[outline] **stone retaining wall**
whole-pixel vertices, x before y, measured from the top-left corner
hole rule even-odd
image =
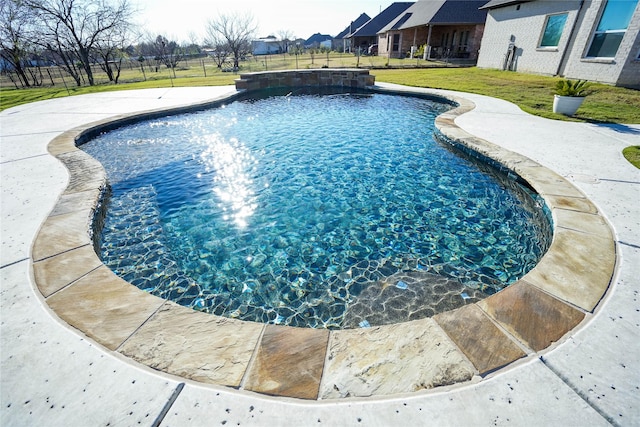
[[[375,81],[375,76],[369,74],[369,70],[363,69],[325,69],[299,70],[272,71],[249,73],[244,73],[240,75],[240,79],[235,80],[237,90],[257,90],[270,88],[287,87],[302,87],[306,86],[317,87],[326,87],[330,86],[356,88],[361,89],[374,85]]]

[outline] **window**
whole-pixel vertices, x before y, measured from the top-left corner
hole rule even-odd
[[[557,47],[563,32],[564,27],[567,21],[568,13],[552,15],[547,16],[544,31],[540,43],[539,47],[543,48],[548,47]]]
[[[595,32],[586,56],[589,57],[605,57],[610,58],[615,57],[619,46],[623,38],[629,23],[639,0],[608,0],[606,4]]]
[[[469,31],[462,31],[460,34],[460,38],[458,44],[458,50],[461,51],[466,51],[467,47],[468,47],[469,35]]]
[[[399,48],[400,34],[394,34],[393,37],[393,45],[392,50],[395,52],[399,51]]]

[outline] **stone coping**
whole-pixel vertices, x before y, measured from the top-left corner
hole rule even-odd
[[[270,88],[293,87],[345,87],[355,89],[364,89],[373,86],[375,81],[375,77],[369,74],[369,69],[339,69],[323,68],[321,69],[291,70],[280,70],[245,73],[240,74],[240,78],[235,80],[236,89],[241,90],[257,90]]]
[[[379,92],[428,95],[456,102],[458,106],[435,119],[438,130],[450,140],[513,171],[541,194],[552,214],[554,229],[552,245],[536,267],[519,281],[482,301],[431,317],[398,324],[351,330],[319,330],[246,322],[198,312],[148,294],[120,278],[103,265],[94,251],[90,224],[107,183],[102,165],[75,146],[100,131],[146,118],[196,109],[232,100],[236,95],[188,107],[141,112],[87,124],[67,131],[51,141],[47,149],[69,169],[70,182],[39,231],[32,248],[32,266],[35,283],[49,306],[60,318],[102,346],[159,371],[196,381],[278,396],[315,400],[400,394],[479,379],[518,360],[533,357],[559,340],[591,314],[608,288],[617,262],[612,231],[593,203],[563,177],[525,157],[468,134],[453,123],[456,117],[475,108],[473,103],[463,98],[445,97],[433,90],[385,90],[377,88]]]

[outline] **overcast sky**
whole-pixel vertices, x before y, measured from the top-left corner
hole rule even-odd
[[[201,42],[206,22],[219,14],[243,13],[248,12],[252,14],[258,24],[258,36],[276,35],[283,30],[288,30],[296,37],[306,39],[316,33],[328,34],[334,36],[347,27],[351,21],[357,19],[362,12],[372,18],[391,4],[393,1],[368,0],[224,0],[130,0],[139,9],[138,20],[144,31],[157,35],[161,34],[180,42],[190,41],[190,34],[194,33],[197,42]]]

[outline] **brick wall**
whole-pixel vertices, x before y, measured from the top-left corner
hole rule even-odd
[[[477,66],[484,68],[495,68],[502,69],[512,36],[516,49],[514,71],[527,72],[541,74],[555,75],[559,69],[563,51],[568,43],[571,29],[578,16],[579,0],[568,0],[566,1],[534,1],[490,10],[487,16],[487,21],[484,31]],[[568,16],[557,48],[538,48],[544,29],[547,15],[566,12]]]
[[[609,59],[591,59],[585,57],[606,0],[585,0],[579,14],[580,2],[572,0],[565,1],[533,1],[515,5],[489,10],[477,65],[482,68],[503,68],[511,36],[515,38],[514,43],[517,48],[514,67],[515,71],[552,75],[559,75],[574,79],[583,79],[630,87],[640,88],[640,61],[637,56],[640,51],[640,3],[638,4],[615,58]],[[569,13],[558,48],[537,48],[545,25],[546,15],[565,11]],[[571,32],[575,24],[575,30],[570,41]],[[563,57],[565,49],[568,53]]]
[[[640,47],[640,2],[638,5],[616,54],[615,58],[609,59],[594,59],[584,58],[589,48],[594,29],[599,21],[600,15],[604,5],[604,0],[585,1],[584,25],[576,32],[574,48],[562,73],[566,78],[577,78],[625,86],[640,88],[640,60],[636,60]]]

